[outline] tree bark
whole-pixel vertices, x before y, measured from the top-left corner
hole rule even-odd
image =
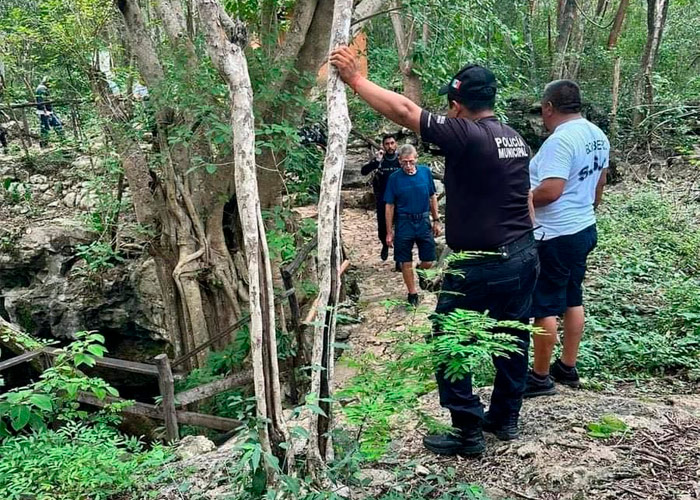
[[[570,41],[574,25],[576,14],[576,0],[560,0],[560,5],[558,23],[558,33],[554,50],[554,60],[551,71],[551,79],[554,80],[563,78],[565,71],[566,56]]]
[[[400,14],[398,10],[393,10],[390,15],[395,36],[399,60],[399,69],[402,74],[403,84],[403,95],[420,105],[422,94],[422,84],[420,78],[413,70],[413,47],[416,35],[415,18]],[[400,7],[398,0],[394,0],[390,4],[392,8],[397,9]],[[427,38],[427,32],[423,31],[426,38]]]
[[[669,0],[647,0],[647,39],[640,66],[640,76],[637,80],[633,97],[633,104],[634,108],[633,117],[633,127],[638,127],[646,114],[652,112],[651,107],[653,103],[653,92],[652,75],[661,41],[669,4]],[[646,110],[641,110],[643,102],[646,106]]]
[[[243,227],[248,269],[251,349],[254,374],[257,414],[260,420],[259,437],[263,451],[274,454],[289,467],[293,466],[292,446],[287,446],[286,452],[280,445],[284,442],[289,444],[289,438],[282,412],[277,355],[274,300],[271,269],[265,231],[262,219],[256,175],[255,154],[255,132],[252,89],[243,49],[247,41],[245,27],[239,22],[231,21],[217,0],[196,0],[201,20],[205,27],[207,50],[214,64],[229,87],[235,163],[235,177],[238,207]],[[274,482],[275,470],[265,463],[269,481]]]
[[[530,84],[533,88],[537,88],[537,67],[536,54],[532,36],[532,22],[534,7],[535,5],[534,0],[529,0],[526,11],[522,13],[523,18],[522,19],[524,40],[527,48],[529,66],[528,71]]]
[[[629,0],[620,0],[620,4],[619,4],[613,24],[608,38],[607,47],[609,50],[615,47],[617,44],[622,28],[626,14],[627,8],[629,4]]]
[[[189,144],[169,140],[169,136],[179,128],[195,129],[190,111],[175,109],[168,101],[153,99],[162,164],[159,170],[148,171],[148,162],[137,143],[123,129],[128,120],[115,102],[102,106],[104,115],[117,119],[110,132],[125,158],[125,173],[131,189],[138,195],[133,197],[139,221],[150,225],[158,235],[150,247],[155,260],[176,355],[185,354],[237,320],[241,314],[239,300],[247,296],[242,280],[243,272],[235,266],[235,253],[242,251],[240,244],[228,249],[223,231],[224,206],[234,195],[232,162],[224,157],[214,157],[200,131]],[[165,77],[163,67],[138,4],[135,0],[115,0],[116,6],[123,16],[129,45],[142,75],[152,94],[157,97]],[[187,56],[188,71],[192,74],[200,67],[193,44],[187,35],[185,18],[179,3],[171,0],[160,0],[155,6],[163,24],[169,42],[174,50],[185,49]],[[196,155],[219,166],[213,175],[193,167],[192,158]],[[202,351],[189,363],[189,368],[203,365],[208,352]],[[155,213],[149,206],[148,190],[159,193]],[[95,81],[94,87],[99,89],[101,82]]]
[[[332,406],[325,399],[331,397],[333,392],[334,348],[336,321],[336,309],[340,288],[341,245],[340,240],[340,192],[345,161],[347,141],[351,125],[347,107],[345,86],[334,67],[329,69],[327,92],[328,128],[328,142],[318,208],[318,262],[319,284],[318,319],[315,325],[312,357],[311,388],[307,401],[317,402],[325,412],[325,416],[314,412],[311,416],[307,454],[307,462],[310,473],[319,481],[322,466],[325,461],[332,459],[333,449],[331,440]],[[335,0],[330,43],[330,49],[349,43],[350,26],[352,11],[352,0]]]
[[[610,141],[612,142],[617,138],[618,124],[617,116],[619,103],[619,92],[621,68],[621,57],[617,55],[614,59],[613,68],[613,73],[611,94],[612,98],[610,117]]]
[[[621,70],[621,55],[615,55],[613,63],[613,73],[611,93],[612,101],[610,115],[610,138],[611,142],[615,141],[618,131],[618,119],[619,93]],[[619,39],[629,3],[629,0],[620,0],[614,21],[607,42],[607,49],[610,51],[614,49]]]
[[[386,4],[388,0],[361,0],[354,9],[353,18],[353,22],[351,26],[351,34],[350,38],[351,40],[355,38],[369,21],[372,17],[379,13]]]

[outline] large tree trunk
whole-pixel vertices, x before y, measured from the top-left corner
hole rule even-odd
[[[149,171],[140,149],[120,126],[112,126],[111,133],[123,154],[125,171],[131,190],[137,193],[133,198],[139,222],[148,226],[158,234],[150,248],[155,260],[176,355],[186,354],[235,322],[241,315],[239,300],[247,300],[247,292],[243,282],[245,271],[233,264],[240,261],[241,246],[233,233],[233,245],[227,245],[224,233],[224,206],[234,196],[233,167],[228,158],[212,156],[203,134],[192,121],[187,111],[174,108],[157,97],[164,80],[163,66],[136,0],[115,0],[116,5],[123,17],[130,51],[135,57],[140,72],[154,97],[151,102],[155,109],[159,148],[163,160],[158,171]],[[188,39],[184,16],[177,1],[161,0],[156,9],[163,17],[162,21],[170,44],[174,49],[187,51],[190,70],[196,71],[198,64],[192,42]],[[210,174],[203,169],[193,169],[193,156],[203,157],[207,162],[218,165],[216,173]],[[168,138],[184,128],[194,131],[194,139],[188,144],[178,141],[172,141]],[[206,350],[190,361],[189,368],[203,365],[206,357]],[[154,211],[146,191],[149,184],[158,195]],[[105,116],[114,115],[117,103],[102,107]]]
[[[653,92],[652,75],[660,45],[670,0],[647,0],[647,39],[640,66],[640,76],[637,80],[635,87],[633,98],[634,111],[633,116],[633,126],[637,128],[645,115],[652,112],[651,107],[653,104]],[[642,110],[643,103],[646,109]]]
[[[283,38],[282,44],[273,50],[276,55],[272,64],[281,71],[281,75],[272,85],[273,92],[289,92],[299,85],[299,75],[317,75],[327,57],[326,48],[330,33],[334,2],[330,0],[298,0],[295,5],[292,26]],[[258,158],[259,167],[258,174],[261,202],[263,209],[279,204],[283,188],[284,171],[283,166],[284,156],[267,148],[263,148]],[[296,100],[283,103],[273,101],[255,106],[256,116],[266,123],[288,121],[300,126],[303,116],[303,109]],[[357,5],[355,11],[356,22],[352,28],[354,37],[369,20],[386,4],[387,0],[362,0]]]
[[[337,306],[340,289],[341,243],[340,234],[340,192],[345,161],[347,141],[351,125],[347,107],[345,87],[334,67],[329,69],[327,92],[328,128],[328,143],[318,207],[318,263],[319,285],[318,318],[314,330],[314,338],[311,367],[316,367],[311,373],[311,389],[306,401],[315,402],[325,411],[325,416],[315,412],[311,415],[307,453],[307,463],[311,474],[319,480],[322,464],[333,457],[333,449],[331,440],[332,408],[327,399],[333,395],[334,348]],[[352,0],[335,0],[330,49],[349,43]]]
[[[206,28],[207,49],[212,60],[229,87],[231,106],[231,124],[234,132],[233,141],[235,160],[235,177],[238,206],[243,226],[249,278],[250,335],[256,399],[257,415],[260,420],[259,437],[264,452],[273,453],[286,465],[293,466],[292,448],[288,446],[286,451],[279,445],[290,442],[282,412],[276,341],[274,300],[271,269],[265,231],[262,219],[256,178],[255,145],[252,90],[243,49],[246,43],[246,31],[242,23],[231,21],[216,0],[197,0],[201,20]],[[265,462],[269,480],[274,478],[274,470]]]

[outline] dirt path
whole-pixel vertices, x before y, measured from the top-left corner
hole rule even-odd
[[[454,481],[483,485],[490,499],[512,498],[537,499],[629,499],[649,498],[688,500],[700,498],[700,396],[675,394],[661,383],[655,388],[617,387],[606,392],[561,390],[557,396],[526,401],[522,413],[521,440],[505,444],[487,435],[487,451],[480,459],[441,458],[423,450],[421,430],[403,424],[387,458],[366,474],[373,481],[363,493],[365,498],[376,497],[398,487],[403,493],[435,480],[434,475],[454,474]],[[350,356],[355,357],[370,352],[382,357],[389,341],[379,335],[389,330],[400,331],[413,321],[427,321],[426,312],[434,307],[434,297],[426,295],[423,303],[427,310],[415,316],[399,308],[388,313],[383,302],[388,299],[404,299],[405,293],[400,274],[392,272],[393,262],[380,260],[374,212],[352,208],[343,212],[343,237],[360,289],[359,309],[362,320],[360,324],[340,327],[349,334]],[[605,439],[588,437],[586,425],[598,421],[606,415],[615,415],[629,427],[626,433]],[[436,393],[423,397],[423,410],[448,423],[448,414],[438,406]],[[340,386],[353,374],[341,362],[337,372]],[[396,473],[412,467],[414,474],[398,479]],[[479,391],[486,402],[491,388],[484,388]]]

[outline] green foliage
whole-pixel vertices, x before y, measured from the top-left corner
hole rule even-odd
[[[64,422],[77,419],[82,420],[88,418],[88,413],[81,409],[77,398],[80,392],[91,393],[103,400],[107,395],[118,396],[118,392],[103,380],[99,378],[85,376],[79,369],[83,365],[90,367],[95,366],[95,357],[102,357],[106,350],[103,345],[105,338],[96,333],[78,332],[75,341],[65,348],[58,351],[52,366],[43,372],[39,380],[25,387],[17,388],[0,395],[0,437],[31,429],[36,431],[45,429],[47,424],[55,422]]]
[[[515,336],[500,331],[506,329],[534,331],[532,327],[517,322],[497,321],[481,313],[459,309],[444,315],[434,315],[434,319],[440,326],[440,335],[431,335],[431,324],[418,323],[410,326],[408,332],[397,332],[389,334],[398,341],[392,347],[393,352],[390,360],[380,360],[371,355],[349,362],[358,373],[336,396],[349,402],[342,409],[349,423],[358,429],[357,441],[363,457],[368,460],[377,460],[384,454],[391,439],[391,432],[401,414],[407,412],[415,414],[428,428],[436,428],[436,423],[419,411],[419,398],[435,388],[434,372],[438,369],[444,370],[446,376],[453,380],[459,380],[468,374],[480,371],[483,365],[490,362],[492,355],[502,356],[518,350]]]
[[[601,438],[606,439],[618,434],[626,433],[628,430],[628,426],[624,422],[614,415],[603,415],[599,421],[588,423],[586,427],[588,431],[588,436],[595,438]]]
[[[623,378],[670,374],[685,375],[694,379],[700,375],[700,267],[697,257],[700,253],[700,231],[697,206],[674,203],[672,196],[650,191],[642,191],[631,194],[609,193],[598,217],[599,244],[589,261],[590,275],[586,289],[587,331],[581,346],[579,369],[585,374],[602,378]]]
[[[98,273],[105,270],[113,268],[119,262],[125,261],[119,254],[117,254],[109,243],[102,241],[96,241],[86,245],[78,245],[76,255],[85,260],[91,273]]]
[[[171,452],[159,445],[154,445],[147,451],[138,439],[125,437],[103,422],[92,425],[78,422],[69,422],[56,430],[47,430],[6,438],[0,441],[0,497],[7,500],[17,500],[30,498],[38,500],[80,500],[85,499],[104,500],[139,489],[154,479],[158,468],[172,459]]]

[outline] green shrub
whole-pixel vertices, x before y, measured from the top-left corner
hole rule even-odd
[[[7,500],[31,499],[40,500],[96,500],[112,498],[115,494],[133,491],[153,479],[156,469],[172,458],[169,449],[156,445],[147,452],[137,439],[123,436],[113,428],[101,423],[94,425],[70,422],[57,430],[45,430],[25,435],[9,437],[0,442],[0,498]]]
[[[670,196],[644,190],[629,194],[609,193],[598,217],[599,245],[589,260],[589,278],[586,285],[585,301],[588,317],[579,363],[580,370],[587,375],[610,379],[672,374],[688,375],[695,379],[700,371],[700,228],[697,223],[699,209],[691,204],[682,204]]]

